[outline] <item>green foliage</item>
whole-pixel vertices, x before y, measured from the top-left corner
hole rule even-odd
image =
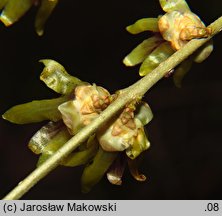
[[[57,121],[61,119],[61,114],[58,110],[57,107],[61,104],[65,102],[68,98],[67,96],[63,96],[55,99],[39,100],[35,100],[31,102],[19,105],[17,105],[13,107],[4,113],[2,117],[6,120],[7,120],[13,123],[20,124],[25,124],[29,123],[40,122],[46,120],[48,120]]]
[[[0,16],[0,20],[7,26],[9,26],[15,23],[16,22],[33,6],[40,4],[35,20],[35,27],[36,31],[39,36],[42,36],[44,32],[44,27],[47,20],[51,14],[58,3],[58,0],[0,0],[0,10],[4,9],[3,10]]]

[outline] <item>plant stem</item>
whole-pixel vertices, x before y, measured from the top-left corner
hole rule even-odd
[[[3,199],[7,200],[18,199],[22,197],[25,193],[39,181],[60,164],[58,163],[76,148],[92,134],[105,122],[108,120],[125,106],[125,104],[130,102],[134,99],[140,98],[157,82],[170,71],[174,68],[184,60],[206,42],[222,30],[222,16],[214,22],[208,27],[212,27],[212,34],[210,37],[203,39],[196,39],[191,41],[178,51],[173,54],[172,56],[162,63],[155,69],[137,82],[129,87],[121,90],[116,100],[106,109],[90,124],[85,127],[77,134],[73,137],[62,147],[53,155],[46,161],[40,166],[37,168],[14,188],[10,193],[3,198]]]

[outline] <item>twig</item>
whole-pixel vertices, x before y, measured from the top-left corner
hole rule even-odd
[[[77,134],[73,137],[62,147],[53,155],[39,167],[37,168],[28,176],[22,181],[7,195],[2,199],[8,200],[17,199],[21,198],[24,194],[40,180],[44,177],[55,168],[59,165],[59,162],[76,148],[92,134],[105,122],[111,118],[111,117],[125,106],[125,104],[130,102],[134,99],[142,97],[151,87],[172,69],[184,60],[206,42],[222,30],[222,16],[214,22],[208,27],[212,27],[212,34],[210,37],[203,39],[197,39],[193,40],[188,43],[181,49],[173,54],[172,56],[162,63],[155,69],[150,73],[141,79],[131,86],[120,91],[118,98],[106,109],[101,113],[99,117],[92,122],[92,123],[85,127]]]

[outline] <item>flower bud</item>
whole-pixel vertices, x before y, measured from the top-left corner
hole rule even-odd
[[[170,41],[171,45],[173,49],[178,50],[183,46],[190,40],[194,38],[201,38],[208,37],[211,33],[211,29],[206,27],[199,17],[190,11],[183,12],[175,10],[167,13],[160,18],[158,22],[158,24],[160,32],[165,40]]]
[[[109,92],[105,89],[101,87],[94,84],[95,85],[85,85],[77,86],[75,89],[75,99],[64,103],[59,106],[58,108],[62,115],[63,120],[67,127],[68,127],[71,134],[75,134],[82,128],[87,125],[94,119],[98,116],[100,112],[106,108],[110,103],[110,96]]]
[[[136,125],[135,124],[133,111],[126,108],[122,113],[117,120],[114,121],[114,123],[103,126],[97,133],[97,137],[101,146],[102,146],[103,150],[108,151],[122,151],[126,149],[130,146],[130,142],[129,141],[132,137],[137,135]]]
[[[148,140],[144,131],[144,126],[142,122],[148,123],[148,118],[149,120],[152,118],[150,114],[146,116],[148,108],[139,109],[143,114],[137,114],[139,118],[134,118],[134,109],[131,107],[126,107],[123,111],[117,120],[116,120],[110,125],[105,126],[97,131],[97,137],[100,144],[104,151],[122,151],[126,150],[126,155],[132,159],[136,158],[140,153],[149,148],[150,144]]]

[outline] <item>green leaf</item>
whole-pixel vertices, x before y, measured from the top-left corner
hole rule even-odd
[[[35,100],[31,102],[14,106],[4,113],[2,117],[7,120],[13,123],[20,124],[25,124],[29,123],[40,122],[46,120],[57,121],[61,119],[61,114],[57,108],[61,104],[68,100],[69,96],[64,96],[55,99],[39,100]]]
[[[173,74],[173,80],[176,87],[181,88],[181,84],[184,77],[190,69],[192,65],[193,61],[193,57],[192,59],[191,57],[187,59],[180,64],[175,70]]]
[[[140,76],[144,76],[150,72],[157,67],[160,63],[164,61],[174,53],[176,51],[174,51],[169,43],[170,42],[165,42],[160,45],[149,55],[148,56],[144,61],[141,66],[139,72]]]
[[[51,155],[45,154],[41,154],[41,156],[39,158],[36,166],[38,167],[44,163],[50,156]]]
[[[137,107],[135,115],[135,118],[139,119],[143,125],[145,125],[149,123],[152,119],[153,118],[153,114],[151,109],[147,103],[145,102],[141,102]]]
[[[86,193],[90,191],[92,187],[98,183],[104,175],[117,156],[118,154],[118,152],[107,152],[105,151],[100,147],[92,162],[92,163],[85,167],[81,178],[82,192]]]
[[[33,3],[33,0],[9,0],[5,6],[5,7],[1,14],[0,19],[6,26],[12,25],[14,23],[18,20],[29,10]]]
[[[89,146],[83,150],[81,150],[81,146],[85,146],[85,143],[81,144],[77,151],[76,150],[68,155],[66,158],[61,160],[60,165],[71,167],[79,166],[88,163],[95,155],[98,150],[98,142],[97,140],[93,138],[89,138],[86,145]],[[50,140],[42,151],[42,155],[39,158],[37,166],[39,166],[43,163],[60,148],[68,141],[71,137],[67,130],[63,129]]]
[[[188,5],[185,0],[159,0],[160,4],[162,8],[165,12],[178,11],[184,12],[186,11],[190,11],[190,9]]]
[[[68,129],[64,128],[60,130],[58,130],[60,131],[45,144],[44,148],[42,148],[41,152],[42,152],[41,156],[40,156],[38,161],[37,166],[39,166],[43,163],[52,155],[68,141],[71,137],[71,136],[67,130]]]
[[[58,0],[42,0],[41,3],[40,8],[38,10],[35,21],[35,25],[36,31],[39,36],[42,36],[44,32],[44,27],[47,20],[53,11],[56,6],[58,2]]]
[[[63,66],[57,62],[53,60],[47,59],[43,59],[45,60],[40,60],[45,66],[42,73],[41,74],[40,79],[50,88],[56,92],[62,94],[68,94],[72,92],[76,86],[85,83],[80,80],[79,79],[68,74]]]
[[[158,18],[143,18],[137,21],[133,24],[126,27],[126,30],[132,34],[137,34],[142,32],[147,31],[159,32],[158,23]]]
[[[5,6],[9,0],[0,0],[0,9],[1,11],[4,6],[5,8]]]
[[[163,39],[160,37],[156,35],[156,36],[151,37],[145,40],[141,43],[135,48],[124,58],[123,63],[127,66],[134,66],[144,61],[144,60],[153,50],[154,49],[158,46]]]
[[[34,134],[30,140],[28,146],[35,154],[41,154],[46,145],[48,145],[49,141],[53,139],[59,132],[63,127],[64,130],[64,124],[61,122],[63,121],[53,122],[51,121],[45,125],[39,130]]]
[[[213,40],[211,39],[197,50],[194,55],[195,55],[194,60],[197,63],[202,63],[205,59],[209,57],[209,56],[213,50]]]
[[[65,166],[72,167],[73,167],[85,164],[87,163],[94,157],[98,150],[98,146],[99,146],[98,142],[96,138],[92,139],[88,139],[90,140],[88,144],[88,148],[85,149],[81,151],[74,152],[70,154],[63,160],[62,160],[60,164]]]

